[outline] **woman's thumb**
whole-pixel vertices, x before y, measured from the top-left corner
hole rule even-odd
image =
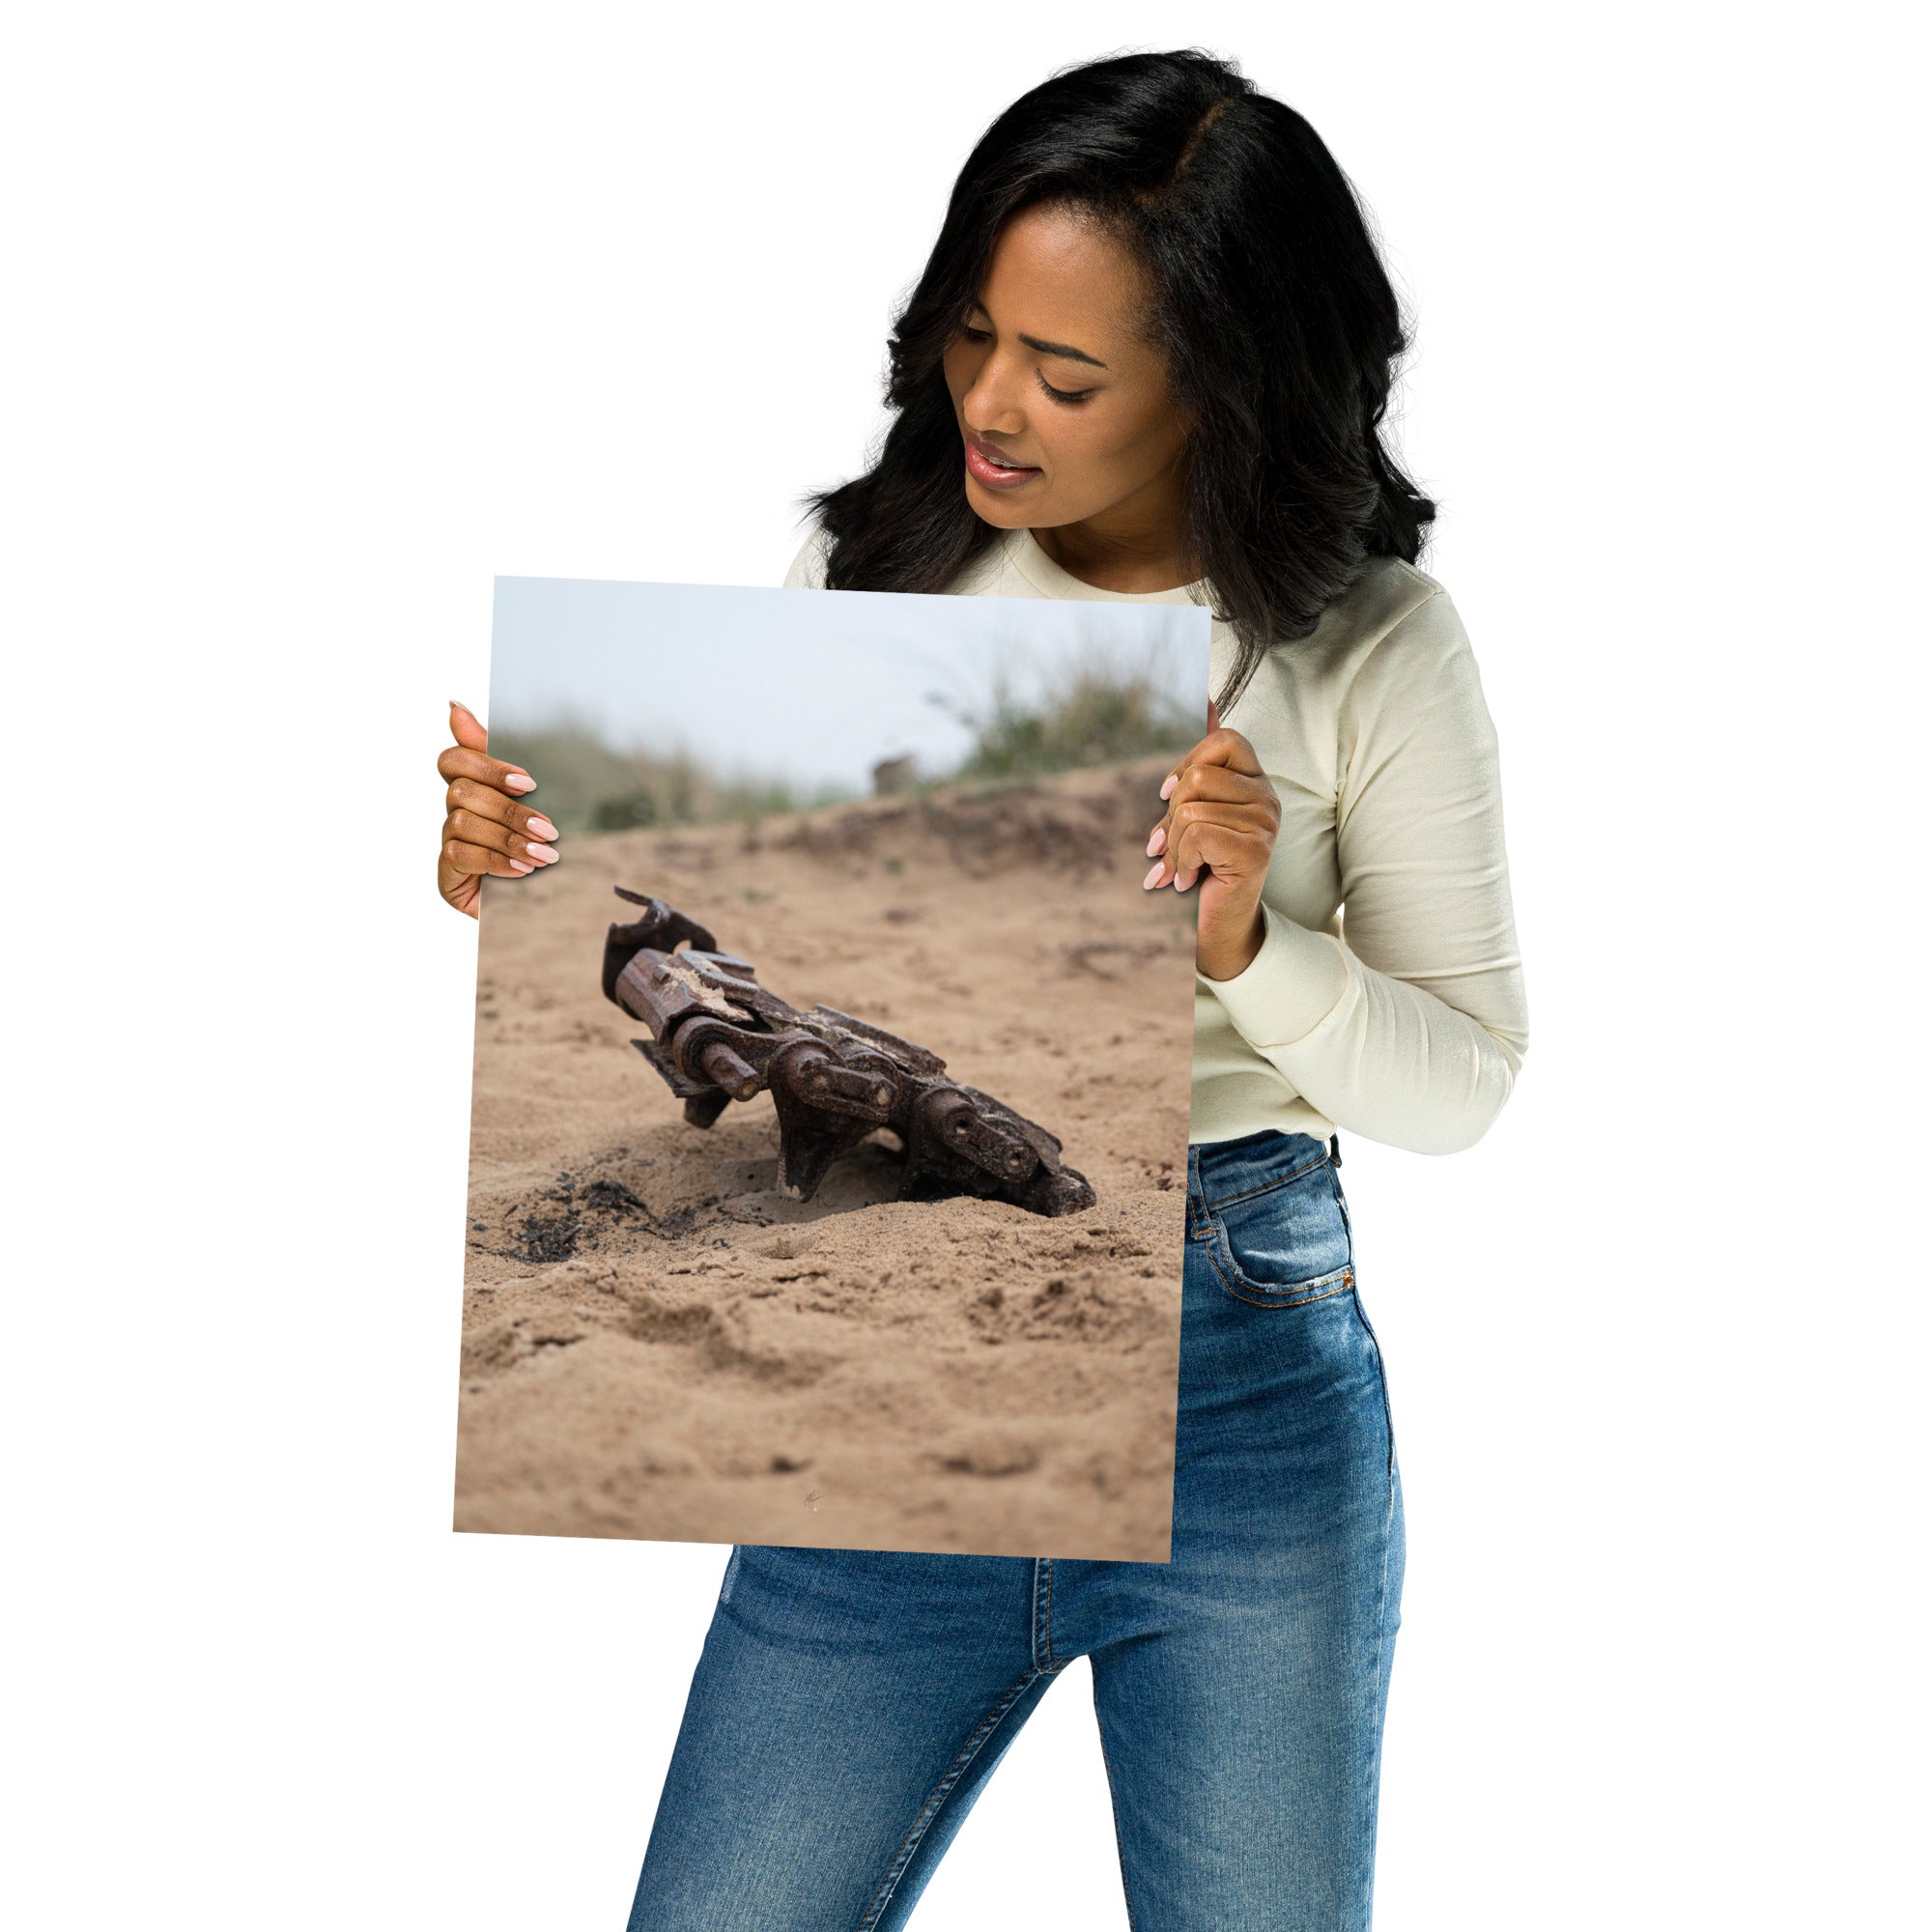
[[[1208,728],[1209,733],[1219,730],[1222,726],[1217,705],[1210,696],[1208,706]]]
[[[450,726],[453,737],[460,746],[479,753],[487,751],[487,729],[469,709],[457,700],[450,699]]]

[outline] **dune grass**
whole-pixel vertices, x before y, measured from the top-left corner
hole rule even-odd
[[[896,789],[926,791],[946,784],[1004,785],[1058,773],[1183,751],[1201,735],[1202,722],[1177,704],[1150,672],[1094,650],[1073,661],[1042,687],[1024,689],[1005,671],[987,672],[975,696],[929,693],[927,699],[966,728],[968,751],[948,771],[922,770]],[[540,782],[532,802],[565,833],[697,825],[806,810],[860,795],[836,784],[806,788],[783,777],[720,770],[685,750],[613,747],[593,720],[560,715],[541,724],[492,731],[490,753],[527,769]]]
[[[933,694],[931,700],[970,729],[972,750],[948,777],[954,781],[1014,781],[1186,749],[1201,736],[1204,722],[1184,710],[1147,673],[1091,655],[1070,665],[1039,693],[1022,696],[1009,676],[994,674],[984,697],[975,702]]]
[[[802,788],[786,780],[719,772],[686,752],[612,747],[592,723],[565,719],[533,728],[509,728],[491,734],[490,753],[530,771],[541,788],[531,799],[563,832],[594,832],[712,823],[806,809],[854,795],[836,787]]]

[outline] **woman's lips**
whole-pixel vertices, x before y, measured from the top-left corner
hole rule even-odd
[[[1038,466],[1011,467],[992,457],[985,446],[967,434],[964,439],[966,462],[969,473],[989,488],[1009,488],[1023,484],[1041,473]]]

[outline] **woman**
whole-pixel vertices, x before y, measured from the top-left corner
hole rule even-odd
[[[1527,1037],[1505,863],[1495,742],[1469,644],[1444,589],[1413,566],[1433,509],[1389,459],[1378,431],[1403,335],[1395,298],[1348,183],[1307,123],[1217,60],[1190,51],[1106,59],[1059,74],[1013,104],[973,151],[892,343],[891,432],[868,473],[811,498],[818,520],[785,581],[795,586],[1210,604],[1217,718],[1151,804],[1148,890],[1198,891],[1197,1007],[1172,1559],[1166,1564],[771,1548],[732,1550],[636,1891],[632,1928],[875,1932],[902,1925],[973,1800],[1055,1674],[1090,1657],[1131,1923],[1142,1931],[1368,1925],[1382,1721],[1403,1573],[1402,1499],[1380,1355],[1359,1295],[1335,1128],[1432,1153],[1472,1145],[1508,1096]],[[480,724],[458,709],[441,868],[444,896],[472,912],[479,878],[556,863],[554,829],[516,799],[531,781],[488,757]]]

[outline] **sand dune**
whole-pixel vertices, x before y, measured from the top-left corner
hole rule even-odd
[[[905,797],[745,826],[577,838],[549,873],[487,884],[482,919],[455,1523],[466,1530],[1165,1560],[1168,1550],[1193,980],[1193,902],[1139,890],[1162,763],[1070,775],[1025,788]],[[996,1201],[898,1201],[895,1143],[875,1138],[840,1159],[809,1204],[778,1191],[775,1111],[764,1094],[697,1131],[630,1040],[642,1029],[602,997],[597,980],[606,924],[632,914],[611,891],[615,884],[660,895],[701,921],[797,1008],[823,1001],[942,1053],[952,1072],[1051,1128],[1098,1194],[1094,1208],[1052,1220]]]

